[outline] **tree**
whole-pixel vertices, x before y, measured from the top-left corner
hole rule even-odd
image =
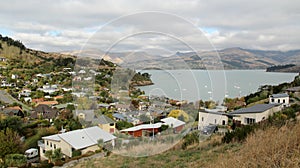
[[[119,121],[116,123],[116,127],[119,131],[120,130],[128,128],[133,127],[133,124],[129,122],[125,121]]]
[[[52,160],[55,162],[60,161],[63,155],[62,156],[61,150],[59,147],[57,150],[56,148],[53,152],[52,156]]]
[[[48,158],[48,162],[51,163],[52,161],[53,151],[51,150],[47,150],[49,151],[46,151],[44,155],[46,155],[44,156]]]
[[[5,156],[9,154],[13,154],[20,153],[21,146],[21,142],[20,137],[16,131],[14,131],[10,128],[6,128],[6,129],[0,131],[0,152],[0,158],[4,158]]]
[[[5,158],[5,164],[10,167],[23,167],[27,164],[27,160],[25,156],[22,154],[8,154],[10,155],[6,155]]]
[[[6,119],[0,120],[0,130],[5,130],[3,129],[9,128],[19,133],[21,132],[22,128],[21,129],[22,123],[21,118],[17,116],[13,116],[9,117],[4,118]]]
[[[184,119],[183,121],[187,122],[189,119],[189,117],[187,113],[182,110],[173,110],[169,113],[168,117],[173,117],[177,119],[179,119],[179,115],[180,117],[182,115]]]

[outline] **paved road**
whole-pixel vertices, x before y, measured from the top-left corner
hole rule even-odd
[[[0,90],[0,100],[5,103],[11,104],[15,102],[22,105],[22,108],[29,111],[30,110],[32,109],[30,107],[26,105],[14,98],[4,90]]]
[[[14,99],[9,98],[10,95],[4,90],[0,90],[0,100],[3,102],[8,104],[12,104],[14,102],[16,102],[12,100]]]

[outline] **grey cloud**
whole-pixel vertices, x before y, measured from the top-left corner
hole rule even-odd
[[[148,1],[144,0],[134,1],[128,1],[124,0],[118,1],[97,1],[95,0],[83,1],[76,0],[70,1],[59,0],[54,2],[49,0],[42,1],[32,0],[22,1],[13,0],[1,2],[0,20],[1,20],[0,26],[11,31],[11,36],[22,41],[29,47],[41,50],[52,51],[79,50],[87,41],[93,44],[101,47],[105,47],[107,43],[113,42],[133,32],[137,32],[145,30],[154,30],[166,32],[171,32],[181,39],[189,42],[192,46],[203,45],[198,48],[212,48],[204,36],[195,29],[187,24],[168,16],[156,17],[145,15],[127,20],[125,19],[114,25],[107,22],[125,15],[146,11],[155,11],[173,14],[183,18],[193,23],[196,27],[211,28],[216,29],[216,32],[206,32],[207,37],[218,49],[238,46],[246,48],[263,49],[278,49],[282,50],[291,49],[298,49],[300,41],[300,34],[297,32],[300,27],[300,1],[294,0],[287,1],[277,0],[255,0],[251,1],[229,0],[225,1],[213,0],[209,1],[195,0],[190,1],[172,0],[161,1],[157,0]],[[155,50],[174,50],[174,52],[186,48],[175,40],[164,40],[164,36],[156,36],[153,41],[148,41],[146,35],[139,38],[133,38],[122,43],[122,50],[139,49],[148,50],[156,48]],[[101,29],[101,38],[94,38],[93,33],[104,25],[105,29]],[[60,32],[54,35],[53,32]]]

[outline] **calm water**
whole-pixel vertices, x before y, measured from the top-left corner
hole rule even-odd
[[[209,100],[209,99],[221,101],[226,97],[237,97],[247,95],[254,92],[258,90],[261,85],[267,85],[265,84],[275,85],[286,82],[291,82],[297,74],[295,73],[277,73],[265,72],[265,70],[223,70],[225,71],[217,70],[145,70],[141,70],[142,73],[146,72],[152,74],[151,79],[156,84],[149,86],[144,86],[139,88],[145,91],[146,95],[157,95],[159,96],[163,95],[170,98],[181,100],[195,101],[200,99],[205,100]]]

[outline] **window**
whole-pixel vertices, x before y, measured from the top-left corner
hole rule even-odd
[[[50,142],[46,141],[47,146],[50,144],[48,143]]]
[[[108,125],[113,126],[114,126],[114,123],[111,123]]]
[[[226,121],[224,120],[222,120],[222,125],[225,125],[226,123]]]
[[[44,153],[45,153],[45,150],[41,151]]]
[[[285,99],[283,99],[283,103],[285,103]]]
[[[276,100],[279,102],[277,103],[280,103],[280,99]]]
[[[54,144],[54,149],[56,149],[56,144]]]
[[[216,125],[217,121],[215,118],[215,123]]]
[[[251,124],[255,123],[255,119],[253,118],[245,118],[245,123],[247,124]]]
[[[272,97],[271,102],[274,102],[274,98],[273,99]]]
[[[201,120],[204,121],[204,117],[203,116]]]
[[[50,142],[50,147],[52,147],[52,142]]]

